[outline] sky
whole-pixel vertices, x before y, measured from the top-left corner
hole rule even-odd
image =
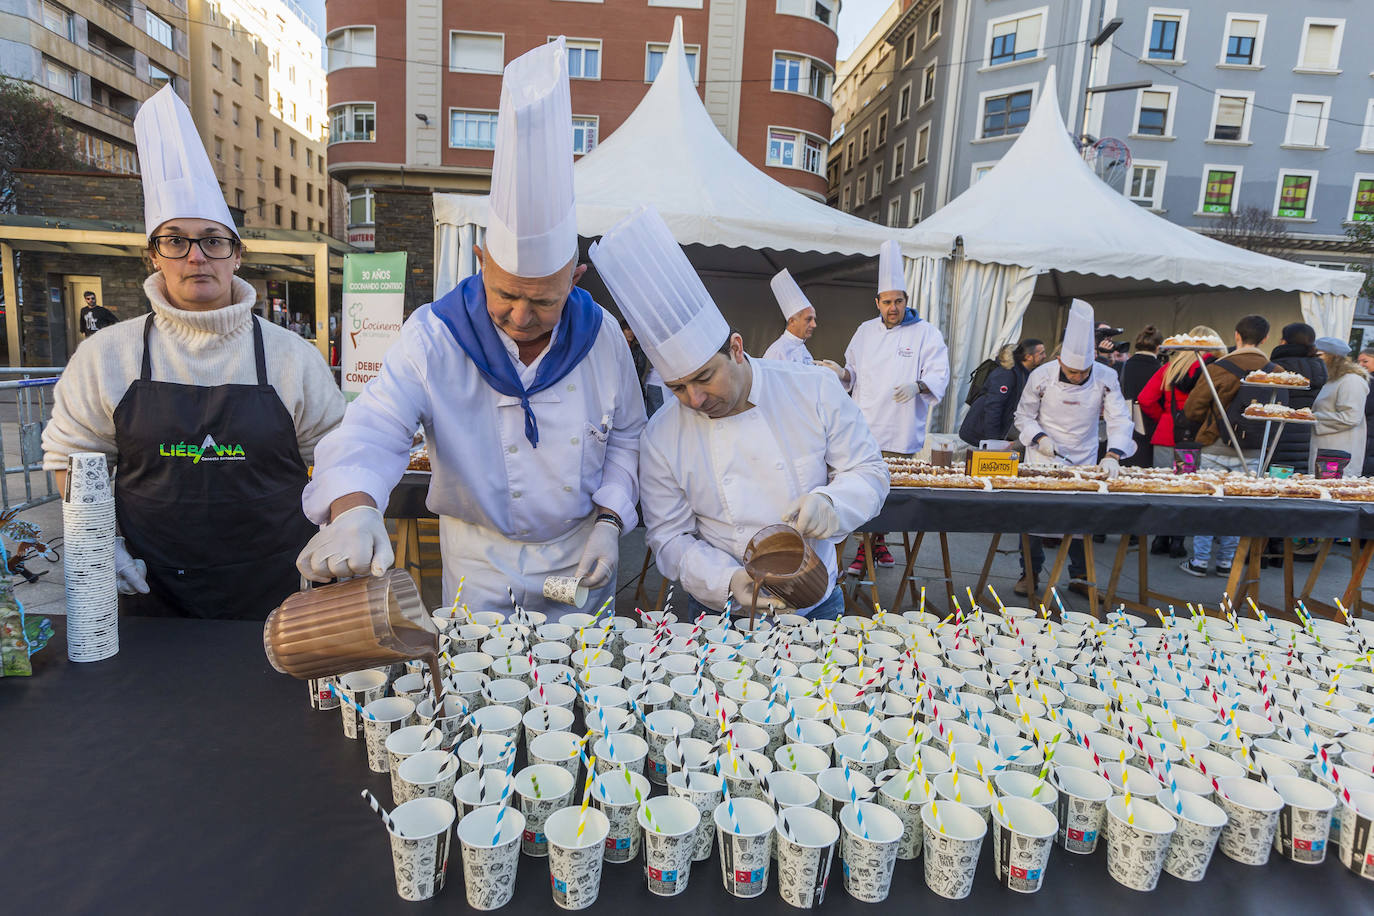
[[[325,0],[295,0],[315,22],[322,34],[325,27]]]

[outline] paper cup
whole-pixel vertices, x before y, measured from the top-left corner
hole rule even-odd
[[[669,774],[683,770],[700,770],[712,766],[715,760],[715,753],[709,743],[700,739],[688,737],[677,740],[669,741],[665,749],[665,765]]]
[[[815,908],[823,902],[835,846],[840,836],[840,829],[835,821],[812,807],[783,807],[775,833],[778,860],[777,879],[780,896],[789,905],[799,908]]]
[[[1233,778],[1219,779],[1222,794],[1217,802],[1227,815],[1228,822],[1221,832],[1218,845],[1224,855],[1242,864],[1263,865],[1268,862],[1284,800],[1279,794],[1265,784],[1246,778]]]
[[[646,799],[637,812],[637,819],[642,830],[645,850],[645,873],[649,892],[659,896],[674,896],[686,889],[695,850],[695,837],[702,815],[690,801],[672,796],[661,796],[656,798]]]
[[[517,753],[516,743],[511,739],[502,735],[482,735],[465,739],[458,745],[457,753],[462,765],[464,774],[491,767],[507,769],[511,760]]]
[[[901,819],[893,812],[875,803],[861,801],[856,804],[847,804],[840,811],[839,822],[841,829],[841,861],[846,893],[862,902],[877,903],[886,899],[889,893],[900,840],[904,829]]]
[[[461,849],[466,899],[469,906],[477,910],[494,910],[506,905],[513,898],[519,854],[519,842],[524,829],[524,819],[519,811],[495,806],[476,808],[460,820],[457,831]]]
[[[410,901],[426,900],[438,893],[444,886],[455,813],[454,806],[438,798],[422,798],[406,802],[394,808],[390,815],[394,829],[389,830],[397,891],[402,899]]]
[[[312,678],[307,680],[312,708],[322,710],[333,710],[341,704],[334,691],[330,689],[330,684],[337,684],[337,677],[328,677],[326,678]]]
[[[1059,827],[1058,842],[1067,852],[1086,855],[1094,852],[1105,824],[1107,802],[1113,795],[1112,788],[1104,778],[1096,773],[1075,767],[1057,766],[1053,771],[1058,794],[1056,814]]]
[[[873,785],[872,780],[862,774],[844,769],[839,767],[830,767],[813,776],[819,791],[817,808],[838,821],[840,810],[857,796],[862,797],[868,794]]]
[[[845,734],[836,738],[832,746],[836,764],[848,768],[873,780],[883,768],[889,758],[889,752],[886,746],[876,735],[868,736],[853,734]]]
[[[526,767],[515,774],[514,788],[525,823],[521,839],[521,852],[532,857],[545,857],[548,853],[548,844],[545,828],[546,821],[552,814],[568,805],[573,795],[573,777],[563,768],[547,764],[538,764]]]
[[[490,705],[471,712],[470,721],[479,726],[483,735],[500,736],[513,740],[518,738],[522,713],[516,708],[504,705]]]
[[[551,706],[566,709],[571,712],[577,697],[576,689],[569,684],[561,683],[542,683],[543,693],[536,687],[531,687],[527,694],[528,708],[533,709],[543,706]]]
[[[722,778],[714,773],[693,772],[680,770],[668,775],[666,780],[669,794],[686,800],[693,804],[701,816],[693,838],[693,861],[702,861],[709,858],[714,842],[715,825],[712,815],[716,807],[722,800]]]
[[[453,792],[460,819],[465,817],[478,808],[501,804],[508,806],[515,804],[513,793],[513,775],[508,777],[505,770],[492,767],[467,773],[459,777],[454,784]]]
[[[598,774],[603,774],[624,768],[637,775],[643,772],[648,749],[647,743],[637,735],[626,732],[596,739],[592,745],[595,758],[595,769]]]
[[[460,769],[459,761],[447,751],[427,750],[410,755],[392,770],[393,798],[397,805],[418,798],[437,798],[454,803],[454,785]]]
[[[722,756],[720,760],[722,773],[726,782],[726,791],[731,797],[764,800],[764,795],[759,777],[772,772],[772,761],[755,751],[741,751]]]
[[[922,825],[924,833],[923,869],[925,883],[932,892],[947,899],[963,899],[971,893],[983,838],[987,831],[987,823],[978,812],[963,804],[942,800],[928,803],[922,810]]]
[[[571,910],[585,909],[596,902],[599,892],[602,870],[604,845],[610,826],[604,814],[595,808],[587,808],[584,821],[580,806],[568,806],[550,815],[543,828],[547,838],[550,878],[554,903],[561,908]],[[579,822],[583,828],[578,835]]]
[[[998,882],[1007,889],[1020,893],[1035,893],[1042,885],[1051,850],[1058,832],[1058,819],[1043,805],[1028,799],[1012,796],[1000,797],[1001,809],[994,805],[992,815],[994,865]]]
[[[1338,844],[1338,851],[1342,865],[1364,879],[1374,880],[1374,792],[1351,790],[1349,802],[1343,799]]]
[[[570,732],[576,718],[570,709],[557,706],[532,706],[521,719],[527,752],[531,740],[546,732]]]
[[[1123,786],[1122,767],[1119,762],[1104,761],[1103,768],[1110,781],[1114,794],[1123,795],[1128,786],[1133,798],[1152,799],[1161,791],[1162,787],[1158,779],[1146,771],[1128,764],[1125,769],[1125,786]]]
[[[579,750],[580,738],[566,731],[547,731],[529,740],[527,747],[529,764],[551,764],[563,768],[573,777],[576,784],[580,768]]]
[[[828,751],[814,746],[801,744],[785,744],[774,751],[773,758],[779,771],[788,770],[802,773],[814,778],[821,772],[833,766],[831,756]]]
[[[1292,776],[1274,777],[1272,786],[1284,802],[1274,839],[1274,848],[1283,857],[1302,864],[1319,864],[1325,860],[1333,810],[1337,803],[1337,797],[1318,783]]]
[[[819,790],[815,782],[810,777],[792,771],[768,772],[760,779],[760,787],[763,791],[763,800],[767,801],[767,795],[771,792],[773,807],[777,809],[796,807],[816,808],[819,797]],[[775,832],[770,848],[770,855],[776,860],[777,836]]]
[[[400,804],[404,799],[398,798],[399,792],[397,772],[402,762],[409,757],[422,751],[437,749],[441,744],[443,737],[442,730],[423,725],[413,725],[397,729],[387,736],[384,745],[388,760],[388,770],[391,775],[391,784],[394,804]],[[454,760],[455,767],[459,761]]]
[[[939,799],[947,801],[956,801],[965,805],[979,813],[984,818],[985,824],[991,824],[990,810],[992,799],[985,786],[976,776],[972,777],[964,775],[959,778],[956,785],[953,773],[944,773],[935,777],[932,782]]]
[[[383,697],[386,686],[386,675],[378,670],[370,669],[343,674],[337,679],[341,690],[357,704],[362,707]],[[343,733],[346,738],[355,739],[359,737],[363,718],[357,709],[349,703],[340,703]]]
[[[455,745],[461,738],[466,722],[466,713],[461,698],[451,695],[447,695],[441,715],[435,716],[434,703],[432,699],[421,700],[416,706],[416,715],[420,725],[437,725],[443,734],[440,747],[449,748]]]
[[[886,781],[877,794],[876,802],[896,814],[903,824],[903,833],[898,845],[897,859],[909,860],[921,855],[924,833],[921,821],[921,811],[930,798],[926,791],[926,781],[919,775],[908,782],[905,774],[913,772],[909,770],[904,773]]]
[[[369,769],[375,773],[389,773],[390,762],[385,743],[392,732],[411,724],[415,716],[415,704],[410,700],[398,697],[383,697],[364,706],[363,723]]]
[[[1052,812],[1057,812],[1058,802],[1058,793],[1048,776],[1043,782],[1035,775],[1019,771],[1005,771],[993,776],[993,782],[999,795],[1023,798],[1042,805]]]
[[[781,703],[775,703],[770,707],[768,700],[756,700],[743,703],[740,708],[740,713],[746,721],[761,728],[767,737],[762,752],[771,758],[776,750],[784,744],[784,727],[788,721],[790,713]]]
[[[417,705],[428,692],[430,685],[427,675],[421,674],[408,673],[394,680],[392,689],[395,696],[407,698]]]
[[[1181,789],[1177,794],[1164,791],[1158,797],[1159,804],[1176,820],[1176,830],[1170,842],[1163,866],[1165,872],[1184,881],[1201,881],[1204,877],[1222,829],[1228,820],[1225,812],[1208,798]]]
[[[646,715],[645,719],[647,726],[645,733],[648,748],[646,773],[651,783],[662,786],[667,784],[668,767],[665,754],[669,742],[676,736],[687,737],[691,732],[693,723],[690,715],[670,709],[660,709]]]
[[[1117,882],[1130,889],[1149,892],[1155,888],[1176,827],[1175,819],[1156,804],[1144,799],[1133,799],[1131,812],[1134,823],[1128,823],[1123,796],[1114,796],[1106,802],[1107,816],[1108,874]]]
[[[762,895],[767,889],[770,861],[769,842],[776,819],[773,809],[765,803],[754,799],[731,799],[720,803],[713,812],[723,881],[727,892],[736,897],[749,898]]]
[[[604,858],[608,863],[621,863],[630,861],[638,855],[643,836],[637,818],[639,804],[650,795],[651,786],[641,774],[624,770],[617,770],[597,775],[592,788],[592,802],[606,815],[609,825],[609,832],[604,844]]]
[[[542,591],[543,595],[546,599],[580,609],[585,606],[588,598],[588,591],[581,583],[581,577],[555,576],[549,576],[544,581]]]

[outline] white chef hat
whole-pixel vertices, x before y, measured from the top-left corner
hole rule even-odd
[[[487,251],[504,270],[517,276],[533,278],[552,275],[577,255],[576,215],[574,205],[571,105],[564,37],[560,37],[516,58],[505,67],[499,106],[485,243]]]
[[[219,222],[237,236],[236,227],[202,141],[187,107],[168,84],[141,104],[134,121],[134,130],[143,186],[145,232],[149,237],[166,221],[179,218],[198,218]]]
[[[1080,371],[1088,369],[1093,363],[1095,356],[1095,331],[1094,312],[1092,306],[1084,300],[1073,299],[1066,327],[1060,358],[1060,363],[1067,368]]]
[[[802,291],[787,269],[783,269],[771,279],[770,286],[785,318],[788,319],[812,305]]]
[[[877,294],[892,291],[906,292],[903,259],[899,244],[896,240],[890,239],[882,243],[879,254]]]
[[[608,230],[599,242],[592,244],[589,255],[599,274],[625,316],[646,355],[666,380],[672,381],[692,376],[717,352],[729,335],[729,327],[681,248],[655,209],[642,206]]]

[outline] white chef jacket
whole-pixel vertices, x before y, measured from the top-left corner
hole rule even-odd
[[[766,359],[788,361],[806,365],[813,365],[814,361],[806,346],[806,342],[795,336],[788,330],[784,330],[783,334],[767,348],[763,356]]]
[[[722,609],[733,573],[741,567],[745,546],[760,529],[779,522],[791,503],[804,493],[821,492],[833,501],[843,532],[854,530],[878,512],[890,489],[889,474],[876,442],[856,405],[846,396],[831,373],[816,372],[798,364],[749,358],[753,377],[748,399],[753,407],[731,417],[712,419],[673,400],[651,418],[641,442],[640,487],[648,541],[660,571],[705,604]],[[834,544],[842,538],[810,542],[833,579],[836,573]]]
[[[1033,370],[1028,378],[1015,414],[1015,423],[1020,432],[1021,442],[1029,446],[1039,433],[1045,433],[1054,444],[1058,454],[1075,466],[1098,464],[1098,430],[1099,419],[1105,421],[1107,432],[1107,446],[1128,458],[1135,452],[1133,420],[1121,392],[1119,378],[1114,370],[1097,362],[1092,362],[1091,375],[1082,385],[1074,385],[1061,378],[1059,360],[1051,360]]]
[[[326,523],[332,501],[353,491],[365,492],[382,508],[405,470],[414,429],[424,426],[433,475],[425,504],[441,518],[445,594],[453,595],[459,576],[466,576],[463,599],[471,607],[508,608],[507,583],[527,608],[545,610],[541,584],[546,575],[569,575],[578,562],[595,503],[616,512],[628,528],[636,524],[638,442],[646,414],[631,354],[615,319],[606,312],[593,348],[564,379],[529,399],[538,424],[539,444],[535,449],[524,435],[524,415],[518,399],[494,391],[428,304],[405,321],[400,338],[387,353],[382,370],[349,405],[342,423],[316,446],[314,477],[303,493],[304,512],[313,522]],[[524,385],[530,386],[548,348],[528,367],[519,361],[516,343],[496,329]],[[572,608],[554,604],[553,612]]]
[[[924,320],[887,329],[879,316],[859,325],[845,352],[845,367],[851,375],[848,387],[882,450],[911,455],[921,450],[925,437],[929,412],[944,397],[949,379],[948,351],[940,332],[929,322]],[[914,382],[924,382],[930,393],[920,393],[911,401],[899,404],[893,400],[893,388]]]

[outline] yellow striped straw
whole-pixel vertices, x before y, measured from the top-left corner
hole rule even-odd
[[[942,820],[939,814],[938,807],[933,799],[930,804],[933,817],[936,823],[938,831],[942,834],[946,833]]]
[[[1124,796],[1123,802],[1125,807],[1128,825],[1133,825],[1133,812],[1131,803],[1132,797],[1129,787],[1127,766],[1126,761],[1126,753],[1123,749],[1120,754],[1120,758],[1122,769],[1122,781]]]

